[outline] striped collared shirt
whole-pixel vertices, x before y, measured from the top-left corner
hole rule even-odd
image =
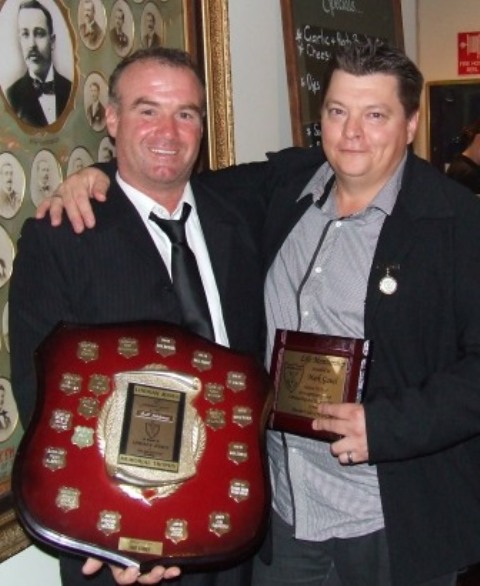
[[[267,275],[265,297],[268,331],[267,356],[270,356],[276,329],[288,329],[359,338],[364,338],[364,308],[369,274],[378,238],[386,216],[391,214],[399,191],[405,162],[405,157],[394,174],[368,206],[360,212],[344,218],[338,217],[334,197],[328,197],[322,206],[317,205],[333,172],[328,163],[323,164],[299,196],[312,198],[312,203],[288,236],[277,255]],[[341,466],[331,454],[328,443],[277,432],[268,432],[268,446],[273,489],[273,507],[285,521],[295,526],[295,537],[306,540],[323,541],[333,537],[346,538],[364,535],[382,528],[384,524],[376,467],[371,465]]]

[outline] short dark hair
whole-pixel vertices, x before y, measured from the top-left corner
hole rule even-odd
[[[477,135],[480,134],[480,119],[479,119],[468,125],[462,129],[461,138],[461,143],[463,148],[467,148],[470,146]]]
[[[189,70],[193,72],[199,83],[204,94],[205,92],[205,84],[198,68],[188,53],[182,50],[165,47],[156,47],[154,48],[140,49],[124,59],[116,66],[109,79],[109,99],[112,104],[116,105],[120,105],[120,97],[118,93],[118,84],[121,77],[125,70],[134,63],[152,61],[160,65]]]
[[[364,76],[374,74],[381,74],[392,75],[397,79],[399,98],[405,112],[406,117],[410,118],[420,107],[420,98],[424,82],[423,75],[417,67],[406,55],[402,50],[379,41],[369,40],[365,42],[351,42],[337,49],[333,54],[326,68],[321,88],[320,103],[322,107],[334,72],[340,70],[355,76]]]
[[[47,24],[47,28],[50,35],[54,34],[53,33],[53,22],[52,17],[50,13],[45,6],[44,6],[37,0],[24,0],[19,6],[18,13],[23,9],[36,9],[41,10],[44,14],[46,18]]]

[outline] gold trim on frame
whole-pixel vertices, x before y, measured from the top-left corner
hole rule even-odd
[[[222,168],[234,164],[235,160],[234,151],[234,135],[230,52],[229,33],[228,0],[202,0],[202,37],[204,41],[203,50],[207,96],[207,102],[209,109],[207,124],[208,128],[208,156],[211,169]]]
[[[6,497],[2,498],[0,502],[0,562],[4,561],[10,557],[18,553],[30,545],[30,541],[18,522],[14,511],[12,507],[11,497],[11,493],[7,493]],[[0,494],[2,487],[0,484]]]

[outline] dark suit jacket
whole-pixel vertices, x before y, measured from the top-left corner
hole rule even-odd
[[[27,73],[7,89],[7,99],[19,118],[31,125],[37,127],[47,126],[48,122],[45,116],[42,108],[34,89],[30,76]],[[54,78],[56,101],[56,119],[60,116],[66,108],[70,95],[72,87],[71,82],[54,70]]]
[[[367,386],[365,405],[370,461],[377,465],[394,585],[409,586],[477,562],[480,558],[480,307],[477,290],[480,279],[480,200],[465,188],[445,177],[426,162],[410,154],[407,161],[402,187],[392,214],[385,222],[380,235],[370,273],[365,308],[365,335],[373,341],[373,362]],[[297,202],[299,194],[325,159],[320,149],[291,149],[269,156],[270,162],[245,165],[211,175],[210,180],[217,189],[247,191],[254,197],[270,199],[264,244],[267,269],[291,230],[312,200],[307,197]],[[388,266],[399,283],[394,295],[383,295],[378,286]]]
[[[92,105],[87,107],[87,118],[90,124],[94,130],[102,130],[105,125],[105,117],[106,113],[105,108],[100,101],[97,110],[94,115],[92,109]]]
[[[97,226],[81,235],[74,235],[67,220],[58,228],[52,228],[49,221],[27,220],[22,230],[10,286],[10,333],[12,368],[12,384],[22,421],[25,425],[31,417],[36,387],[33,360],[33,351],[59,320],[81,323],[108,323],[141,320],[161,320],[176,323],[180,321],[180,310],[167,270],[150,236],[136,210],[115,182],[112,186],[107,204],[96,206]],[[218,287],[227,331],[231,347],[242,352],[258,353],[262,346],[263,311],[260,255],[258,245],[260,226],[256,218],[241,212],[241,201],[234,205],[225,197],[208,188],[200,179],[192,178],[192,187]],[[88,582],[81,578],[80,563],[73,562],[62,566],[65,584],[114,584],[108,569],[101,578]],[[244,586],[247,582],[243,572],[248,572],[248,565],[235,568],[223,584],[227,586]],[[201,574],[182,579],[182,584],[213,584],[215,574],[208,573],[201,581]]]
[[[152,36],[150,48],[161,47],[161,43],[159,35],[155,31]],[[142,46],[146,48],[148,48],[149,47],[148,42],[148,35],[144,35],[142,42]]]
[[[123,52],[128,46],[130,41],[128,36],[122,30],[119,34],[115,27],[110,30],[110,37],[111,41],[114,46],[114,48],[120,52]]]

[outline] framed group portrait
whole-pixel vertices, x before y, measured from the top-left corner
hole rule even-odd
[[[0,195],[5,194],[0,203],[0,361],[0,562],[25,548],[30,542],[15,518],[11,488],[11,474],[14,458],[24,432],[16,412],[15,391],[10,382],[10,348],[8,334],[8,302],[9,280],[22,223],[33,214],[37,205],[64,177],[96,161],[106,161],[115,156],[115,143],[108,135],[105,123],[105,109],[108,99],[108,77],[118,62],[138,49],[159,45],[184,49],[190,52],[205,77],[207,100],[205,136],[199,163],[200,167],[221,168],[234,163],[233,117],[229,45],[228,0],[79,0],[75,3],[64,0],[38,0],[34,10],[22,12],[20,0],[0,0],[0,45],[7,56],[0,70],[0,103],[2,122],[0,133]],[[33,50],[26,39],[35,28],[44,32],[44,43]]]

